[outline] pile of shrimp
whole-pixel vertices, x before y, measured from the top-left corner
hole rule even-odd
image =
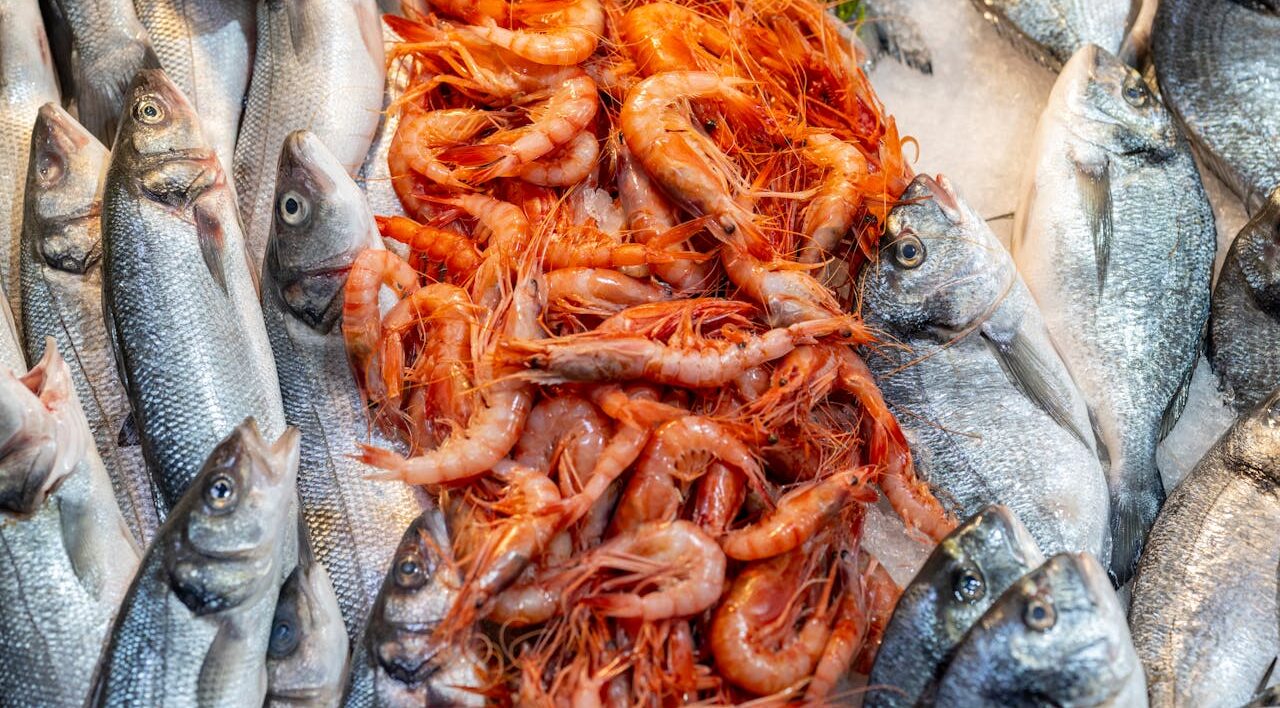
[[[822,701],[851,670],[867,671],[900,589],[860,543],[864,510],[883,497],[918,541],[933,544],[955,526],[914,470],[903,434],[857,352],[876,341],[856,312],[856,272],[876,251],[883,221],[911,178],[897,130],[874,94],[841,27],[815,0],[528,0],[432,0],[431,13],[385,20],[402,39],[390,56],[412,79],[392,108],[400,119],[388,159],[394,186],[408,216],[378,217],[383,238],[404,248],[366,251],[356,259],[346,286],[343,327],[353,365],[376,422],[404,441],[404,451],[365,447],[363,458],[390,479],[427,486],[449,516],[462,587],[434,636],[439,647],[477,641],[491,648],[489,700],[582,705],[728,703],[759,697]],[[399,302],[378,307],[387,287]]]

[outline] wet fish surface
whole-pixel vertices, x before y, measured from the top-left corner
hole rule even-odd
[[[139,444],[119,439],[130,413],[129,400],[115,368],[114,357],[103,318],[102,297],[100,213],[102,176],[110,156],[106,148],[63,109],[51,102],[40,109],[33,133],[20,266],[25,351],[34,360],[44,348],[47,337],[52,337],[63,352],[96,445],[106,467],[120,507],[134,537],[145,546],[159,524],[152,483]]]
[[[16,323],[9,305],[8,300],[4,295],[3,290],[0,290],[0,367],[6,367],[18,371],[26,370],[25,358]]]
[[[1030,56],[1054,71],[1060,70],[1078,50],[1088,44],[1096,44],[1114,55],[1119,51],[1128,29],[1139,11],[1142,0],[972,0],[975,6],[1000,33]]]
[[[1100,706],[1138,708],[1148,705],[1142,667],[1136,656],[1123,610],[1101,565],[1088,554],[1058,554],[1009,588],[966,635],[939,684],[936,706]]]
[[[1153,529],[1134,584],[1130,618],[1134,641],[1147,672],[1152,705],[1240,706],[1248,702],[1280,648],[1280,610],[1277,605],[1280,569],[1280,395],[1275,395],[1240,417],[1171,494]]]
[[[371,427],[363,398],[352,375],[341,327],[343,291],[351,264],[362,249],[383,247],[372,216],[360,190],[316,135],[302,130],[287,137],[280,155],[272,232],[268,245],[263,276],[263,312],[278,364],[286,418],[302,432],[302,460],[298,487],[313,549],[332,577],[349,635],[358,638],[394,553],[399,535],[430,503],[422,492],[410,485],[367,479],[375,470],[359,460],[359,441],[369,439]],[[378,439],[372,444],[389,445],[389,441]]]
[[[265,661],[280,584],[283,551],[287,540],[288,510],[294,502],[299,438],[292,428],[273,443],[265,441],[251,418],[239,426],[213,449],[200,473],[162,526],[128,592],[100,663],[90,706],[261,706],[266,692]]]
[[[1208,164],[1245,203],[1251,214],[1260,208],[1267,194],[1280,182],[1280,113],[1274,109],[1280,102],[1280,7],[1272,0],[1164,0],[1159,4],[1153,31],[1153,53],[1156,73],[1163,98],[1187,129]]]
[[[1118,584],[1131,578],[1146,535],[1164,499],[1164,487],[1155,460],[1157,444],[1181,416],[1209,313],[1210,289],[1217,239],[1213,213],[1188,144],[1173,119],[1135,71],[1104,50],[1091,44],[1079,50],[1063,69],[1039,123],[1010,246],[1017,266],[1038,304],[1055,345],[1090,407],[1111,495],[1112,554],[1108,568]]]
[[[957,643],[999,596],[1018,579],[1043,563],[1045,559],[1021,522],[1004,506],[993,505],[974,515],[937,545],[911,583],[906,587],[885,630],[869,679],[864,707],[913,706],[932,692]]]
[[[109,481],[96,452],[65,362],[52,344],[29,372],[0,372],[0,546],[5,551],[0,557],[0,706],[81,706],[89,692],[93,671],[112,620],[138,565],[140,554],[116,506]]]
[[[281,588],[275,609],[267,651],[267,697],[264,705],[269,707],[304,706],[311,708],[334,708],[340,704],[348,674],[350,646],[329,574],[309,553],[302,553],[296,566]]]
[[[993,502],[1010,507],[1045,553],[1075,550],[1109,554],[1108,494],[1083,400],[1053,347],[1039,311],[1008,254],[981,217],[958,197],[946,178],[916,177],[889,218],[879,263],[862,275],[863,311],[869,326],[882,334],[885,345],[867,353],[867,361],[891,409],[903,426],[919,471],[949,511],[964,519]]]
[[[281,143],[289,133],[304,128],[316,134],[352,176],[364,163],[380,119],[386,71],[379,17],[375,0],[265,0],[258,5],[257,46],[248,96],[234,160],[234,181],[246,227],[247,241],[254,263],[260,265],[271,226],[276,164]]]
[[[1238,411],[1246,411],[1261,403],[1280,385],[1280,359],[1274,355],[1280,345],[1280,256],[1275,247],[1280,241],[1280,187],[1270,193],[1266,201],[1234,239],[1223,263],[1212,296],[1212,312],[1209,325],[1208,354],[1227,401]]]
[[[410,77],[411,63],[405,58],[391,64],[387,72],[381,118],[364,162],[359,169],[356,180],[364,192],[373,213],[386,216],[405,216],[404,208],[395,192],[388,160],[389,151],[399,124],[400,115],[399,110],[392,110],[391,106],[407,89]],[[384,22],[382,26],[382,32],[384,47],[403,41],[401,37]]]

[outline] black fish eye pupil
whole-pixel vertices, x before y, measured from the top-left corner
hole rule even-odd
[[[273,628],[273,641],[280,642],[288,639],[292,632],[292,628],[287,621],[278,621]]]
[[[916,254],[916,247],[911,244],[905,244],[902,249],[903,256],[908,259],[914,258]]]
[[[225,480],[216,480],[211,489],[213,497],[217,499],[227,499],[230,495],[231,491],[229,483]]]
[[[411,559],[406,559],[400,563],[399,570],[402,575],[409,576],[415,575],[418,572],[419,568],[416,562]]]
[[[299,206],[297,200],[291,197],[285,199],[285,209],[287,213],[292,214],[296,214],[299,210]]]

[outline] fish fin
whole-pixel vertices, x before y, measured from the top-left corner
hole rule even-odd
[[[1113,495],[1110,522],[1112,537],[1112,551],[1108,569],[1113,583],[1118,588],[1133,578],[1145,539],[1147,527],[1144,521],[1142,512],[1134,502],[1126,497]]]
[[[132,410],[122,422],[116,441],[117,447],[123,448],[128,447],[132,447],[141,445],[141,437],[133,411]]]
[[[1089,165],[1076,161],[1076,176],[1082,199],[1082,207],[1088,219],[1093,240],[1099,293],[1103,291],[1107,275],[1112,247],[1114,233],[1109,165],[1109,159],[1104,158],[1101,165]]]
[[[1097,456],[1103,468],[1104,472],[1108,471],[1111,465],[1110,451],[1104,440],[1097,418],[1092,407],[1087,407],[1089,420],[1096,444]]]
[[[1087,439],[1071,419],[1067,401],[1048,378],[1046,367],[1039,354],[1023,334],[1017,332],[1006,342],[997,341],[984,329],[982,336],[992,350],[1009,380],[1031,402],[1046,413],[1053,421],[1066,430],[1088,447]]]
[[[1255,689],[1254,694],[1259,696],[1265,692],[1270,681],[1277,663],[1277,658],[1273,657],[1257,686]]]
[[[130,390],[128,374],[124,359],[124,355],[114,317],[107,301],[105,288],[101,292],[102,300],[101,305],[104,323],[118,378],[126,392]]]
[[[209,272],[224,294],[228,293],[227,283],[223,260],[225,244],[225,231],[222,224],[216,216],[197,206],[193,211],[197,228],[197,237],[202,257]]]
[[[1157,440],[1163,440],[1173,429],[1185,408],[1188,399],[1195,367],[1199,357],[1198,353],[1196,358],[1183,374],[1176,390],[1163,412],[1158,432]]]

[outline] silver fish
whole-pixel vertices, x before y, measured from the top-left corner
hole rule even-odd
[[[0,564],[0,704],[7,706],[79,706],[88,694],[95,666],[115,613],[131,581],[141,556],[116,506],[109,481],[96,452],[65,361],[50,342],[39,362],[25,375],[0,371],[0,545],[5,549]]]
[[[353,660],[352,683],[344,705],[350,708],[377,706],[384,708],[408,708],[428,705],[481,706],[486,704],[478,689],[483,686],[483,664],[470,646],[438,641],[433,633],[458,595],[461,580],[451,559],[440,556],[451,548],[442,513],[433,508],[424,512],[405,530],[369,619],[364,638]]]
[[[8,323],[20,322],[20,303],[18,281],[18,244],[24,209],[24,193],[33,122],[41,105],[59,100],[59,89],[37,0],[9,0],[0,4],[0,106],[0,188],[0,288],[7,296]],[[24,361],[14,358],[5,332],[0,332],[0,362],[25,370]]]
[[[114,139],[126,98],[126,91],[136,73],[143,67],[158,65],[146,31],[138,19],[133,0],[42,0],[59,75],[68,104],[73,107],[80,122],[98,139],[108,144]]]
[[[1263,401],[1280,386],[1280,360],[1274,354],[1280,343],[1280,234],[1280,188],[1276,188],[1234,239],[1223,263],[1212,296],[1208,343],[1209,358],[1230,403],[1239,411],[1251,409]]]
[[[1011,586],[964,637],[940,682],[936,707],[1023,706],[1104,706],[1118,708],[1139,708],[1147,706],[1145,681],[1118,598],[1098,561],[1088,554],[1058,554]]]
[[[255,265],[261,263],[272,221],[276,166],[281,144],[290,132],[308,128],[320,138],[351,176],[355,174],[366,158],[380,118],[385,77],[384,54],[375,0],[264,0],[258,4],[258,42],[249,93],[235,155],[233,174],[242,214],[247,225],[247,242]]]
[[[340,703],[346,683],[350,654],[349,641],[329,573],[307,553],[302,553],[298,564],[282,586],[275,610],[267,652],[267,707],[306,706],[310,708],[336,708]]]
[[[356,181],[364,191],[372,212],[379,215],[394,216],[405,216],[403,207],[394,189],[388,159],[388,154],[399,124],[400,112],[389,110],[390,105],[401,96],[408,86],[411,64],[407,57],[392,64],[387,73],[381,119],[364,162],[356,176]],[[384,45],[391,45],[402,40],[396,32],[383,22],[382,27]]]
[[[102,206],[104,308],[142,444],[164,504],[175,504],[199,469],[209,450],[247,416],[255,416],[267,436],[280,436],[285,425],[276,372],[244,246],[234,200],[217,158],[203,139],[194,109],[161,70],[142,70],[128,92],[128,119],[123,122],[107,174]]]
[[[370,426],[362,395],[354,382],[341,329],[342,291],[352,262],[362,249],[382,247],[377,230],[360,190],[316,135],[300,130],[286,138],[279,163],[273,225],[263,272],[263,312],[277,358],[287,421],[303,431],[302,460],[299,485],[303,513],[316,554],[332,576],[346,625],[352,637],[359,636],[394,552],[398,535],[431,502],[416,488],[367,479],[375,470],[359,461],[359,440],[368,439]],[[384,447],[389,442],[378,439],[372,442]]]
[[[8,299],[0,288],[0,367],[6,367],[19,371],[26,369],[24,353],[15,319],[9,305]]]
[[[1028,531],[1007,508],[995,504],[979,512],[957,528],[937,546],[900,597],[882,639],[869,679],[863,705],[868,707],[913,706],[932,691],[959,640],[1006,589],[1045,560]]]
[[[992,503],[1004,504],[1016,514],[1046,553],[1077,549],[1103,555],[1109,552],[1107,492],[1084,402],[1052,345],[1041,315],[1009,256],[981,217],[957,197],[945,176],[936,181],[922,174],[908,187],[901,204],[890,214],[881,258],[863,276],[863,308],[868,324],[882,331],[889,341],[867,357],[888,404],[904,427],[917,467],[951,511],[964,518]]]
[[[1134,584],[1130,616],[1134,642],[1147,671],[1152,705],[1239,706],[1249,701],[1272,660],[1280,653],[1277,598],[1280,568],[1280,393],[1240,417],[1171,494],[1153,529]]]
[[[199,114],[205,136],[222,161],[224,171],[230,173],[244,100],[249,81],[256,32],[255,3],[243,0],[134,0],[140,21],[147,31],[161,67],[190,100]]]
[[[83,403],[96,446],[106,464],[119,505],[133,534],[145,547],[158,525],[153,486],[139,444],[119,439],[131,412],[127,395],[115,369],[113,354],[103,319],[100,228],[101,182],[109,156],[107,149],[61,108],[51,102],[40,109],[33,134],[20,266],[26,353],[34,359],[50,336],[69,357],[68,364],[79,398]]]
[[[1030,56],[1051,69],[1057,71],[1082,47],[1088,44],[1095,44],[1114,54],[1119,51],[1127,30],[1140,10],[1142,0],[972,0],[976,8],[990,21],[1003,36]]]
[[[869,61],[873,66],[879,55],[889,55],[895,60],[926,75],[932,75],[933,70],[931,53],[904,0],[862,0],[857,4],[861,17],[857,24],[859,37],[870,52]]]
[[[1037,301],[1057,348],[1090,407],[1111,494],[1112,574],[1119,584],[1131,578],[1145,537],[1165,497],[1155,458],[1157,444],[1181,416],[1209,311],[1210,285],[1216,249],[1215,219],[1188,144],[1161,102],[1149,92],[1141,76],[1105,50],[1087,44],[1065,65],[1040,120],[1010,246],[1019,270]]]
[[[202,470],[170,514],[147,553],[111,631],[111,639],[101,660],[90,704],[97,706],[261,706],[266,692],[265,661],[279,589],[291,507],[295,494],[299,434],[290,428],[273,444],[264,439],[253,419],[246,420],[213,448]]]
[[[1273,0],[1164,0],[1159,4],[1154,27],[1153,54],[1160,90],[1165,101],[1183,123],[1202,156],[1215,172],[1244,200],[1250,213],[1257,211],[1272,188],[1280,182],[1280,114],[1275,108],[1280,102],[1280,4]]]

